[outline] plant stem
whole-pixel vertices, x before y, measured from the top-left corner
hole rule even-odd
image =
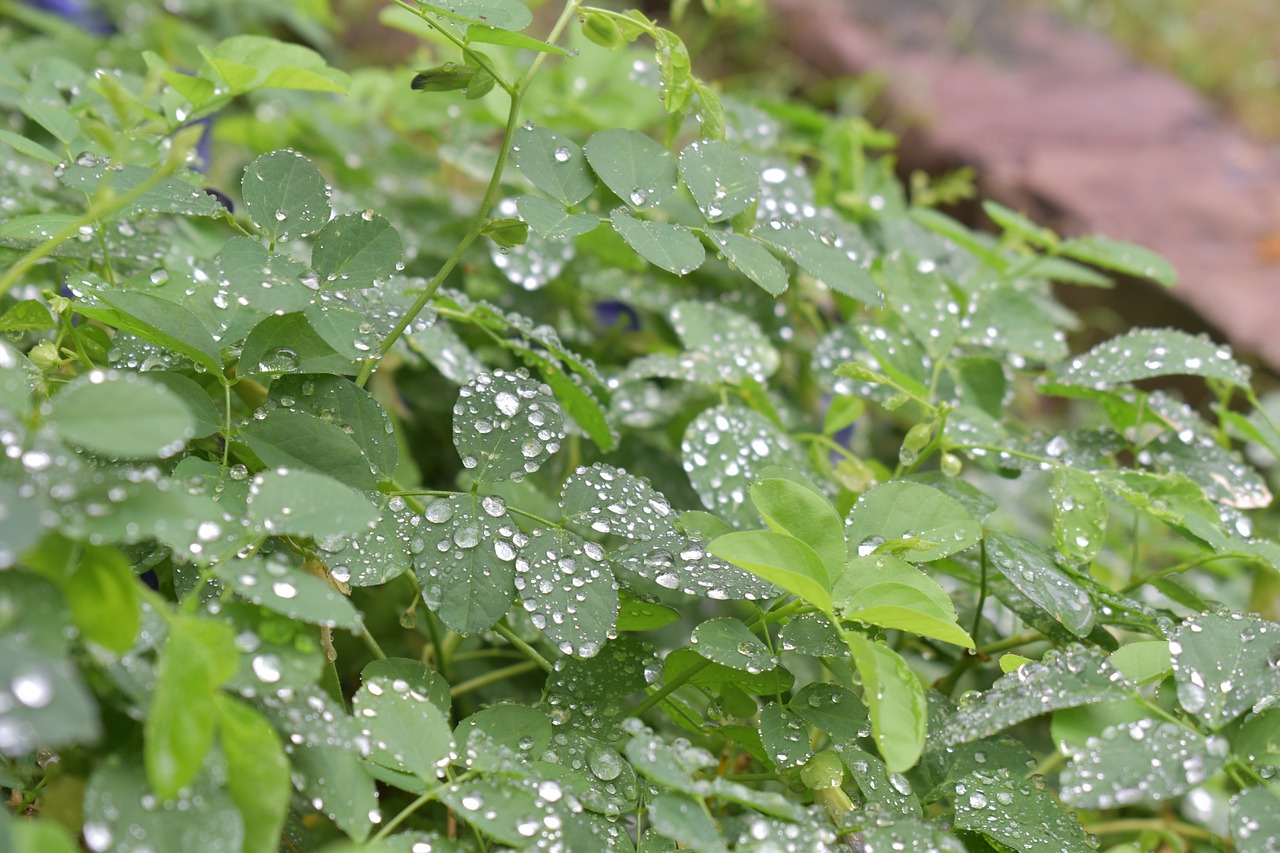
[[[1130,818],[1088,824],[1084,828],[1087,833],[1094,835],[1107,835],[1146,831],[1173,832],[1185,837],[1206,840],[1223,840],[1229,848],[1234,846],[1229,839],[1225,839],[1207,829],[1184,822],[1159,818]]]
[[[550,673],[553,669],[552,664],[535,649],[519,637],[507,626],[501,622],[493,625],[493,630],[522,652],[534,663],[544,671]]]
[[[639,717],[655,706],[672,693],[685,684],[699,672],[712,664],[710,660],[704,660],[688,668],[676,678],[666,683],[629,711],[629,716]]]
[[[360,387],[365,386],[381,361],[416,318],[432,300],[443,283],[482,232],[490,209],[497,201],[506,164],[519,122],[521,107],[528,85],[544,61],[547,54],[539,52],[526,72],[514,85],[510,91],[511,101],[502,139],[499,145],[497,161],[484,195],[468,230],[454,250],[412,305],[392,330],[381,342],[376,356],[365,361],[356,382]],[[577,2],[568,2],[546,41],[554,43],[577,10]]]
[[[451,696],[455,698],[492,683],[536,670],[540,668],[537,661],[525,660],[508,666],[492,670],[484,674],[463,682],[451,688]]]
[[[377,832],[370,840],[370,844],[375,844],[387,836],[421,807],[434,799],[451,785],[466,781],[475,776],[477,771],[467,771],[454,780],[438,785],[424,793],[403,809]]]

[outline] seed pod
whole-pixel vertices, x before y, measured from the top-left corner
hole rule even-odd
[[[453,62],[449,62],[442,65],[421,71],[416,74],[411,83],[411,88],[418,91],[450,91],[462,89],[468,86],[474,74],[474,69]]]

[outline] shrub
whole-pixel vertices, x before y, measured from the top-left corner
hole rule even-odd
[[[191,21],[132,4],[99,33],[23,6],[3,33],[3,286],[0,388],[0,754],[10,806],[0,830],[19,851],[91,851],[454,850],[1087,850],[1097,846],[1276,850],[1280,627],[1247,610],[1265,603],[1280,549],[1250,529],[1271,491],[1243,452],[1280,453],[1280,437],[1229,349],[1175,330],[1133,330],[1073,358],[1065,334],[1077,325],[1049,285],[1106,286],[1105,272],[1172,283],[1170,266],[1146,250],[1097,237],[1064,239],[991,202],[997,236],[974,231],[928,205],[957,188],[904,190],[893,175],[892,137],[861,120],[713,87],[693,76],[683,39],[643,15],[570,4],[543,26],[516,0],[388,6],[381,21],[422,38],[420,70],[332,67],[315,50],[260,34],[286,26],[321,49],[329,38],[313,7],[193,9]],[[1215,403],[1202,413],[1161,387],[1167,376],[1201,377]],[[715,13],[743,14],[750,4],[706,4]]]

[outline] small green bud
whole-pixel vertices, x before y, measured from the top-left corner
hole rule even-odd
[[[599,12],[589,12],[581,18],[583,33],[588,39],[597,44],[610,49],[615,49],[622,46],[626,41],[621,29],[612,17]]]
[[[527,224],[519,219],[512,218],[490,219],[485,225],[482,233],[486,235],[501,248],[509,248],[523,244],[528,240],[529,229]]]
[[[411,82],[411,88],[418,91],[450,91],[462,89],[468,86],[475,72],[472,68],[451,62],[418,72]]]
[[[835,752],[831,750],[825,750],[814,755],[806,764],[801,771],[801,779],[809,790],[818,790],[834,788],[839,788],[843,783],[845,773],[843,763]]]
[[[962,470],[962,462],[960,458],[955,455],[948,452],[941,453],[940,465],[942,473],[946,476],[951,477],[958,476]]]
[[[38,368],[43,371],[53,369],[61,365],[63,360],[55,344],[48,341],[41,341],[28,354],[29,360]]]
[[[932,439],[935,425],[931,422],[915,424],[906,434],[902,443],[903,448],[917,453],[927,447]]]
[[[48,301],[50,309],[55,315],[64,315],[68,313],[72,304],[70,299],[59,295],[49,297]]]

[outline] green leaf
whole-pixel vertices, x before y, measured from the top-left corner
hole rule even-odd
[[[865,702],[869,712],[873,737],[890,773],[903,773],[917,763],[924,747],[928,713],[923,687],[906,662],[887,646],[851,632],[844,635],[862,681]]]
[[[263,463],[272,468],[303,469],[330,477],[353,488],[371,490],[376,486],[376,480],[368,459],[352,437],[337,424],[303,411],[277,408],[261,419],[255,418],[242,428],[238,436]],[[341,528],[354,533],[355,528]]]
[[[1006,285],[975,294],[966,332],[961,339],[1001,352],[1015,353],[1040,362],[1057,361],[1068,354],[1065,336],[1046,301],[1033,294]]]
[[[846,745],[839,749],[840,756],[863,797],[863,808],[875,816],[874,823],[895,823],[900,819],[919,819],[922,815],[919,799],[912,791],[911,784],[902,774],[890,774],[884,762],[869,753],[850,745]]]
[[[485,835],[515,848],[527,847],[531,837],[527,830],[531,826],[535,834],[540,830],[546,807],[540,805],[531,791],[511,780],[496,777],[488,779],[481,778],[450,786],[441,793],[440,800],[449,806],[457,817]]]
[[[410,86],[413,91],[436,92],[454,91],[466,89],[480,69],[454,62],[446,62],[440,65],[418,71],[411,81]]]
[[[846,522],[846,536],[858,555],[891,552],[910,562],[928,562],[965,550],[978,542],[981,537],[981,525],[959,501],[930,486],[900,480],[881,484],[864,493],[853,506]]]
[[[597,175],[612,192],[633,208],[639,210],[656,206],[674,192],[677,182],[677,164],[667,149],[644,134],[633,130],[616,128],[592,134],[585,147],[586,158]]]
[[[47,307],[41,301],[33,299],[26,299],[14,303],[8,307],[0,317],[0,332],[19,334],[23,333],[44,331],[54,328],[54,323]]]
[[[827,612],[833,610],[827,572],[820,556],[805,543],[789,535],[770,531],[742,531],[722,535],[711,542],[709,549],[711,553],[744,569]]]
[[[806,544],[816,552],[825,566],[827,578],[835,580],[843,572],[846,558],[846,547],[842,520],[828,500],[812,484],[779,478],[765,478],[757,481],[751,488],[751,499],[767,525],[774,531],[788,534]]]
[[[195,419],[195,430],[193,438],[204,438],[220,431],[225,427],[223,416],[204,387],[181,373],[156,370],[147,370],[145,379],[164,386],[180,399]]]
[[[380,403],[366,390],[344,377],[324,374],[286,374],[275,380],[270,387],[268,405],[308,413],[337,426],[357,443],[376,473],[382,478],[391,478],[399,461],[399,452],[392,422]]]
[[[519,0],[450,0],[445,4],[420,3],[423,9],[437,15],[468,24],[467,32],[468,38],[472,37],[471,26],[482,28],[498,28],[513,32],[517,32],[526,28],[532,21],[532,16],[527,6]]]
[[[956,828],[977,832],[1010,849],[1024,853],[1091,853],[1095,848],[1076,818],[1061,808],[1049,792],[1029,781],[1024,781],[1021,771],[1016,776],[1007,768],[1002,767],[991,771],[975,770],[955,783]]]
[[[381,215],[366,210],[362,213],[349,213],[329,220],[316,234],[311,256],[311,267],[319,274],[322,287],[357,289],[374,286],[396,272],[403,257],[403,242],[397,230]]]
[[[1049,229],[1041,227],[1025,216],[997,202],[985,199],[982,203],[983,211],[1007,234],[1012,234],[1032,245],[1044,249],[1052,249],[1058,242],[1056,236]]]
[[[1079,565],[1090,563],[1103,547],[1108,515],[1107,499],[1092,473],[1064,466],[1055,467],[1050,493],[1054,503],[1054,539],[1056,547],[1070,562]]]
[[[1265,853],[1276,848],[1276,843],[1280,836],[1280,795],[1272,785],[1250,788],[1235,795],[1231,803],[1231,834],[1238,853]]]
[[[478,732],[483,734],[485,738],[474,738],[478,745],[483,740],[525,760],[542,754],[551,744],[553,733],[552,723],[542,710],[515,704],[496,704],[483,709],[469,716],[460,723],[454,731],[453,736],[457,744],[455,753],[471,757],[476,747],[472,742],[473,735]],[[501,770],[501,764],[488,766],[481,764],[480,770]]]
[[[869,826],[861,831],[862,838],[868,850],[908,851],[915,853],[965,853],[967,849],[959,840],[940,827],[914,819],[896,820],[892,825],[885,826],[875,825]]]
[[[1221,768],[1228,750],[1226,740],[1215,736],[1206,737],[1195,730],[1170,721],[1143,719],[1106,727],[1098,736],[1089,738],[1084,745],[1070,750],[1069,763],[1062,775],[1061,794],[1066,804],[1079,808],[1113,809],[1140,803],[1155,806],[1159,801],[1180,795],[1202,783]]]
[[[850,562],[833,587],[832,596],[835,606],[845,618],[886,628],[907,631],[969,648],[974,648],[973,639],[957,625],[957,615],[949,597],[937,582],[906,562],[885,555],[856,558]]]
[[[655,376],[680,379],[714,386],[723,383],[740,385],[752,380],[763,383],[778,369],[779,354],[757,323],[737,312],[713,303],[683,299],[672,306],[669,315],[671,323],[687,350],[679,356],[657,353],[635,359],[627,367],[627,378],[646,378]]]
[[[44,649],[19,643],[16,638],[6,633],[0,640],[0,698],[0,727],[6,735],[0,746],[0,754],[15,758],[34,752],[38,747],[51,748],[93,743],[99,738],[101,730],[96,702],[69,661],[52,655]],[[0,602],[11,604],[16,603],[6,595]]]
[[[466,636],[486,630],[506,614],[514,599],[515,560],[517,551],[513,538],[515,528],[501,498],[459,494],[432,500],[426,507],[417,533],[423,544],[414,557],[414,564],[425,604],[452,630]]]
[[[709,555],[705,541],[672,532],[663,532],[652,537],[626,544],[608,553],[610,560],[630,571],[654,582],[663,588],[717,600],[735,599],[758,600],[775,596],[778,591],[773,585],[751,573]]]
[[[563,48],[529,36],[506,29],[472,25],[467,29],[467,41],[473,43],[491,44],[535,51],[561,56],[572,56],[577,55]]]
[[[751,236],[785,254],[807,273],[837,292],[870,305],[881,305],[883,295],[862,265],[861,260],[850,257],[850,249],[825,242],[803,225],[773,219],[752,230]]]
[[[50,165],[57,166],[61,164],[64,158],[36,142],[20,134],[7,130],[0,130],[0,142],[4,142],[18,152],[42,161]]]
[[[203,190],[193,172],[181,172],[172,177],[161,178],[156,170],[136,165],[113,164],[106,160],[87,155],[67,164],[59,176],[60,182],[72,189],[90,195],[96,195],[105,189],[117,196],[140,192],[129,204],[118,208],[110,214],[111,218],[132,215],[146,216],[161,213],[211,217],[220,215],[224,210],[215,198]]]
[[[168,637],[156,665],[156,682],[144,727],[144,757],[148,781],[158,797],[166,801],[172,799],[198,775],[213,744],[218,718],[215,700],[218,689],[233,673],[236,659],[234,640],[228,624],[185,616],[170,623]]]
[[[532,622],[565,654],[588,658],[598,653],[607,638],[614,632],[618,609],[618,588],[612,571],[604,560],[603,548],[562,529],[539,529],[531,535],[517,557],[515,585],[524,607],[531,615]]]
[[[255,325],[244,342],[237,371],[239,376],[250,377],[291,373],[329,373],[342,375],[356,372],[352,369],[354,359],[338,353],[313,327],[305,313],[298,311],[265,317]]]
[[[0,822],[0,848],[13,853],[78,853],[82,849],[66,828],[50,820],[20,820],[8,822],[7,814]],[[12,842],[9,835],[11,825],[12,831]]]
[[[112,756],[98,764],[89,779],[84,798],[84,818],[83,833],[88,846],[107,853],[132,853],[143,850],[166,851],[200,851],[204,853],[241,853],[245,826],[233,799],[225,790],[215,785],[208,773],[201,774],[181,796],[166,800],[149,788],[141,767],[124,763],[120,756]]]
[[[705,251],[700,241],[688,228],[682,225],[636,219],[623,208],[617,208],[611,212],[610,219],[614,228],[630,247],[651,263],[674,274],[683,276],[698,268],[705,259]]]
[[[741,620],[731,617],[720,617],[703,622],[693,629],[690,641],[690,647],[706,658],[722,665],[754,673],[770,671],[777,666],[777,659],[757,636],[751,632]]]
[[[810,742],[810,734],[802,718],[776,702],[770,702],[759,713],[759,730],[762,744],[770,761],[780,770],[791,769],[805,764],[813,754]]]
[[[230,600],[223,602],[221,610],[239,637],[254,637],[258,641],[241,644],[238,668],[226,685],[227,689],[249,698],[308,688],[317,682],[326,661],[316,631],[306,623],[244,601]]]
[[[1141,685],[1171,675],[1173,670],[1171,652],[1168,641],[1163,640],[1151,640],[1134,642],[1124,645],[1111,654],[1111,662],[1127,679],[1135,684]]]
[[[760,180],[758,170],[752,167],[745,156],[727,143],[712,140],[693,142],[681,152],[679,162],[681,173],[699,208],[709,222],[718,222],[727,220],[747,209],[759,194]]]
[[[183,305],[148,293],[134,290],[115,290],[96,293],[96,298],[111,307],[111,311],[81,303],[77,304],[76,309],[78,313],[136,335],[180,354],[206,370],[212,375],[221,377],[222,365],[220,351],[210,332],[199,318]]]
[[[828,617],[819,613],[808,613],[792,618],[783,625],[779,632],[779,645],[782,651],[791,651],[814,657],[830,658],[843,656],[846,652],[844,644],[834,626]]]
[[[41,126],[65,145],[69,145],[80,133],[80,126],[78,121],[62,102],[60,98],[38,99],[34,97],[20,99],[16,105],[25,115]]]
[[[943,744],[950,745],[972,742],[995,734],[1020,722],[1054,710],[1129,698],[1134,690],[1099,650],[1078,646],[1061,650],[1050,650],[1041,663],[1029,663],[1001,677],[986,691],[962,704],[953,714],[940,734]]]
[[[133,373],[93,371],[83,377],[68,384],[53,398],[49,421],[64,440],[96,453],[125,458],[149,458],[172,456],[195,434],[195,419],[180,398],[165,387]]]
[[[282,469],[263,473],[256,477],[251,487],[248,512],[251,519],[263,525],[272,535],[331,536],[346,533],[357,533],[369,528],[377,520],[377,513],[369,499],[331,477],[311,471]]]
[[[558,450],[564,435],[562,410],[547,385],[534,382],[523,369],[512,372],[497,370],[479,375],[461,388],[453,412],[453,440],[463,464],[477,483],[484,483],[521,478],[535,471]]]
[[[764,673],[752,673],[711,662],[690,649],[680,648],[669,653],[663,663],[663,682],[687,682],[692,685],[720,690],[729,690],[756,696],[775,696],[790,689],[794,683],[794,677],[789,670],[779,667]]]
[[[612,534],[635,540],[643,540],[674,531],[675,515],[669,502],[645,480],[634,476],[620,468],[596,462],[591,467],[581,466],[566,479],[562,487],[560,500],[566,525],[579,525],[601,534]]]
[[[1261,703],[1274,702],[1280,695],[1280,668],[1275,664],[1280,652],[1280,625],[1253,616],[1236,613],[1203,613],[1190,616],[1170,636],[1170,648],[1178,699],[1181,707],[1215,731]]]
[[[686,427],[681,445],[683,467],[704,505],[739,527],[758,524],[758,514],[747,500],[749,488],[761,471],[773,465],[803,469],[800,454],[791,439],[766,417],[749,408],[721,404],[699,413]]]
[[[79,562],[62,583],[63,596],[71,610],[76,626],[83,636],[117,653],[123,653],[133,646],[140,620],[138,582],[129,562],[120,552],[112,548],[88,544],[81,545]]]
[[[287,149],[263,154],[246,167],[241,183],[243,199],[249,216],[261,234],[274,244],[317,233],[328,223],[331,213],[329,198],[330,191],[324,177],[310,160],[298,152]]]
[[[782,264],[759,240],[747,235],[708,230],[707,235],[716,247],[720,257],[772,296],[779,296],[788,288],[788,276]]]
[[[215,699],[218,712],[221,749],[227,760],[227,790],[240,813],[244,827],[243,853],[274,853],[278,849],[291,794],[290,763],[278,734],[262,715],[248,706],[223,694],[216,694]]]
[[[437,675],[418,661],[402,659],[372,661],[363,671],[361,686],[352,700],[353,714],[364,726],[363,733],[375,746],[368,760],[432,782],[441,775],[454,754],[455,748],[451,729],[443,712],[430,700],[430,687]]]
[[[259,88],[279,88],[340,93],[346,92],[350,84],[348,74],[327,66],[323,58],[315,51],[297,44],[257,35],[238,35],[223,40],[211,52],[203,51],[206,60],[231,87],[234,94],[241,94]]]
[[[989,532],[986,537],[987,555],[991,566],[1001,573],[1020,592],[1078,637],[1087,637],[1095,623],[1095,609],[1089,594],[1052,560],[1050,555],[1030,541],[997,532]]]
[[[1158,254],[1139,246],[1112,240],[1098,235],[1064,241],[1058,248],[1059,253],[1072,259],[1139,278],[1152,279],[1167,287],[1173,287],[1177,278],[1177,272],[1170,263]]]
[[[354,630],[360,625],[360,616],[349,600],[325,581],[307,572],[276,562],[255,557],[219,565],[219,576],[240,595],[253,603],[286,616],[313,624]]]
[[[571,214],[556,203],[536,196],[522,196],[516,200],[517,210],[520,216],[534,232],[544,237],[554,239],[569,239],[591,231],[599,225],[600,218],[591,213]]]
[[[1235,361],[1229,347],[1174,329],[1152,329],[1140,328],[1116,337],[1071,360],[1059,374],[1057,381],[1062,384],[1101,389],[1124,383],[1161,376],[1194,375],[1217,379],[1244,388],[1249,387],[1249,370]]]
[[[647,599],[635,597],[635,593],[630,593],[625,589],[621,589],[617,626],[618,632],[642,632],[658,629],[680,618],[680,613],[675,609]]]
[[[597,704],[623,698],[647,687],[661,664],[655,649],[647,643],[626,636],[609,641],[597,656],[587,659],[565,659],[559,662],[548,678],[544,689],[548,695],[565,695]]]
[[[700,853],[728,853],[719,829],[699,802],[684,794],[669,792],[657,797],[650,806],[649,817],[654,829],[663,836],[678,842],[681,847]]]
[[[327,815],[351,838],[358,841],[367,838],[372,829],[374,816],[379,815],[377,793],[373,782],[355,750],[333,746],[294,747],[292,755],[295,787],[320,811]]]
[[[512,146],[512,158],[519,171],[536,187],[567,206],[578,204],[595,190],[596,183],[582,150],[574,141],[546,129],[527,125],[515,130]]]
[[[854,692],[838,685],[821,682],[814,682],[798,690],[788,706],[790,710],[811,725],[827,733],[836,744],[852,744],[872,734],[868,709]],[[847,651],[842,642],[842,652]]]

